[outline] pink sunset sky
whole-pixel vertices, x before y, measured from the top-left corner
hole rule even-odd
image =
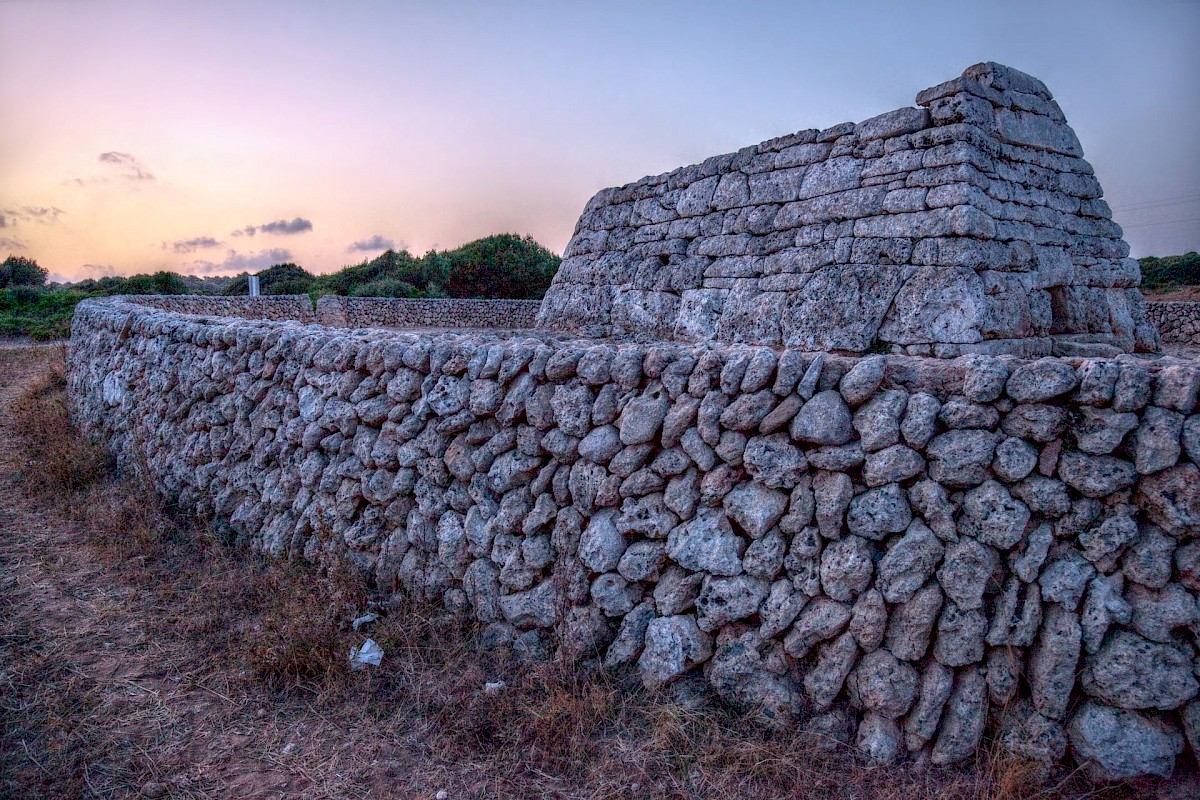
[[[1200,3],[1181,0],[971,3],[927,2],[478,2],[104,2],[100,0],[3,0],[0,7],[0,253],[35,257],[58,280],[169,269],[199,274],[229,274],[291,260],[320,273],[402,246],[417,254],[505,231],[527,234],[560,253],[586,200],[597,191],[802,128],[822,128],[912,104],[916,91],[955,76],[971,63],[995,59],[1046,81],[1074,126],[1135,255],[1168,255],[1200,249]]]

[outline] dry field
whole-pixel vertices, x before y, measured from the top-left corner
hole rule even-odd
[[[522,665],[478,650],[471,625],[419,606],[395,607],[369,631],[387,653],[380,668],[350,672],[346,652],[366,636],[348,624],[368,608],[369,588],[349,574],[316,574],[294,565],[272,564],[230,546],[201,521],[185,517],[158,503],[148,489],[118,475],[104,451],[82,440],[66,419],[60,347],[0,347],[0,798],[522,798],[967,798],[1197,797],[1195,775],[1096,790],[1066,771],[1041,779],[1035,766],[1006,759],[990,746],[972,765],[945,771],[866,767],[849,748],[805,734],[764,732],[692,692],[651,697],[626,677],[558,664]],[[507,681],[498,693],[485,693],[485,682]]]

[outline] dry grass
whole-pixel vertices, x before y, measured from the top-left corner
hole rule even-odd
[[[387,653],[380,669],[350,672],[345,654],[366,636],[347,623],[366,609],[370,593],[362,579],[348,572],[329,574],[265,560],[228,546],[198,523],[163,509],[149,490],[115,474],[111,459],[72,430],[66,414],[61,373],[51,369],[14,400],[0,449],[0,491],[14,513],[0,528],[0,798],[131,797],[143,792],[181,798],[268,797],[355,798],[432,797],[441,789],[459,797],[666,798],[935,798],[974,800],[1132,796],[1132,787],[1096,791],[1071,774],[1042,781],[1035,766],[1014,761],[989,746],[973,764],[946,771],[866,767],[848,747],[830,750],[809,734],[759,730],[729,709],[712,703],[681,704],[644,691],[628,676],[555,661],[531,666],[479,648],[474,625],[416,602],[393,607],[369,632]],[[1149,782],[1135,788],[1143,794],[1168,791],[1171,785]],[[504,679],[507,688],[488,695],[483,685]]]

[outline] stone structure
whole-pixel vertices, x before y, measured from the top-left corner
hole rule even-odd
[[[1158,349],[1137,288],[1141,276],[1075,135],[1043,82],[1008,67],[986,62],[969,68],[960,77],[917,94],[917,108],[904,108],[858,123],[796,133],[622,187],[602,190],[588,202],[542,310],[541,325],[600,335],[640,332],[684,340],[782,345],[806,350],[877,351],[943,356],[974,352],[1043,355],[1054,353],[1095,355]]]
[[[487,641],[539,657],[560,641],[566,655],[634,669],[654,688],[698,670],[716,693],[776,724],[855,732],[851,741],[872,759],[916,758],[942,765],[970,757],[988,726],[1015,752],[1051,762],[1071,754],[1098,780],[1170,771],[1185,746],[1200,747],[1197,642],[1200,584],[1200,364],[1171,358],[1070,359],[851,357],[738,345],[560,339],[548,334],[412,333],[180,315],[121,298],[81,302],[73,324],[68,386],[75,418],[130,465],[143,465],[164,496],[226,524],[248,547],[282,558],[345,559],[373,576],[380,590],[416,593],[479,619]]]
[[[259,319],[284,308],[221,298],[107,298],[82,301],[73,320],[67,380],[74,419],[174,502],[227,526],[245,545],[276,557],[353,563],[383,591],[416,594],[479,620],[484,642],[536,658],[559,654],[635,671],[649,688],[699,673],[715,693],[773,725],[804,726],[850,743],[875,762],[906,758],[942,765],[970,759],[988,728],[1015,753],[1052,763],[1070,757],[1097,781],[1171,772],[1183,750],[1200,751],[1200,361],[1120,352],[1158,347],[1136,287],[1138,275],[1071,132],[1040,82],[1009,69],[985,64],[918,97],[924,108],[783,139],[599,196],[590,203],[533,331],[395,331],[365,325],[518,324],[530,305],[325,299],[317,317],[339,327]],[[902,353],[851,356],[812,350],[864,351],[884,344]],[[1091,356],[1017,357],[1054,350]]]
[[[1146,304],[1147,319],[1157,327],[1164,343],[1192,345],[1200,346],[1200,302],[1190,301],[1153,301]]]
[[[307,322],[313,321],[315,317],[311,300],[307,295],[285,295],[250,297],[246,296],[226,297],[191,295],[164,295],[160,296],[140,296],[135,299],[137,303],[166,311],[192,315],[209,315],[269,320],[289,320]]]
[[[477,300],[440,298],[432,299],[346,297],[327,295],[317,301],[316,319],[319,324],[342,327],[386,327],[485,328],[512,330],[529,328],[534,325],[541,301],[492,299]]]

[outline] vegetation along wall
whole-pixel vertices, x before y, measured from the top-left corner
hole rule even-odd
[[[480,620],[486,641],[538,658],[554,652],[633,670],[652,688],[699,672],[715,692],[775,725],[802,725],[851,739],[871,759],[918,758],[945,765],[971,757],[988,728],[1016,753],[1050,761],[1071,757],[1099,780],[1170,772],[1181,753],[1200,747],[1197,633],[1200,622],[1200,364],[1169,357],[1072,358],[845,356],[728,343],[577,339],[545,332],[425,332],[335,328],[285,321],[190,315],[165,302],[109,298],[79,304],[70,342],[69,389],[74,416],[87,433],[108,441],[125,464],[143,466],[161,493],[226,525],[251,548],[282,558],[348,561],[373,576],[380,590],[415,593]]]

